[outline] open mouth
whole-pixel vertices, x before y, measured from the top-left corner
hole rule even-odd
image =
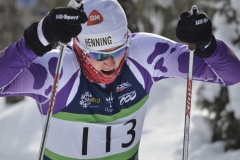
[[[110,75],[114,73],[115,71],[115,69],[112,69],[107,71],[105,70],[101,70],[102,73],[106,75]]]

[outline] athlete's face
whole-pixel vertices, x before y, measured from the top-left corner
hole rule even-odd
[[[110,56],[103,60],[99,61],[89,57],[90,56],[86,56],[89,63],[98,71],[106,78],[110,78],[111,77],[115,74],[115,70],[119,67],[121,61],[126,53],[126,49],[124,52],[124,53],[119,56],[115,58],[111,56]],[[115,50],[119,47],[114,47],[116,48],[112,48],[105,50],[103,51],[105,52],[110,52]]]

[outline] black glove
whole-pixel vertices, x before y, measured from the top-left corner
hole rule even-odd
[[[72,37],[76,37],[81,31],[82,29],[81,24],[86,22],[87,21],[87,17],[85,13],[75,9],[71,8],[63,7],[65,8],[56,8],[50,11],[48,15],[44,18],[42,26],[43,33],[46,39],[51,43],[59,41],[66,43],[70,41]]]
[[[83,6],[81,6],[77,11],[77,9],[65,7],[52,9],[43,20],[42,25],[42,31],[45,38],[49,43],[49,45],[48,46],[44,46],[39,40],[37,34],[37,23],[32,24],[29,28],[26,29],[24,33],[24,37],[28,45],[38,56],[42,56],[45,53],[51,50],[54,43],[58,41],[65,43],[71,41],[71,38],[75,37],[80,33],[82,29],[81,24],[86,22],[88,20],[87,16],[83,10]]]
[[[214,52],[216,48],[216,41],[213,35],[212,34],[212,23],[205,13],[201,12],[199,12],[195,15],[190,14],[190,12],[184,12],[180,14],[180,19],[178,22],[176,30],[176,37],[182,41],[188,43],[194,43],[196,46],[195,55],[200,56],[198,57],[206,58],[212,55]]]

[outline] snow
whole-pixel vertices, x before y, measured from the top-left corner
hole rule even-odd
[[[142,160],[181,160],[182,157],[185,105],[186,79],[167,79],[155,84],[150,93],[149,106],[145,120],[139,154],[139,158]],[[14,160],[18,159],[23,160],[32,160],[37,159],[41,138],[41,118],[34,100],[27,98],[23,101],[11,106],[5,107],[4,98],[0,98],[0,160]],[[211,131],[204,118],[207,113],[199,111],[196,107],[196,93],[199,87],[204,82],[199,82],[193,81],[193,89],[189,146],[189,160],[240,160],[240,150],[237,150],[224,152],[224,142],[219,141],[211,144]],[[224,22],[224,18],[217,14],[213,19],[213,23],[218,26],[215,35],[218,39],[223,39],[227,44],[233,48],[240,58],[240,49],[230,44],[230,36],[234,34],[231,29],[235,27],[231,25],[226,26]],[[239,96],[240,84],[237,84],[230,87],[229,88],[230,99],[231,101],[227,108],[229,110],[233,110],[238,118],[240,118],[240,101]],[[215,84],[207,85],[213,91],[218,91],[218,85]],[[231,0],[232,3],[239,6],[239,0]],[[206,92],[206,96],[215,96],[207,92]],[[224,27],[227,27],[227,33]]]
[[[180,160],[182,156],[183,135],[184,125],[185,102],[186,80],[182,79],[168,79],[154,85],[154,86],[150,94],[149,105],[144,125],[139,154],[140,160],[158,160],[162,159],[167,160]],[[35,103],[31,98],[27,98],[23,101],[9,107],[3,107],[4,103],[2,98],[0,98],[1,107],[3,108],[0,114],[0,157],[4,160],[14,160],[18,159],[29,160],[37,159],[41,138],[41,122],[37,107]],[[197,98],[196,93],[198,88],[204,82],[199,82],[193,81],[193,93],[190,130],[189,155],[189,160],[224,160],[228,159],[233,160],[240,160],[240,150],[224,152],[224,142],[219,142],[211,143],[211,131],[204,119],[204,113],[196,109],[195,103]],[[237,94],[240,88],[240,84],[238,84],[230,87],[230,93]],[[235,110],[240,111],[239,107],[236,106]],[[211,84],[216,87],[219,85]]]
[[[25,100],[14,105],[9,107],[5,107],[5,110],[2,111],[0,115],[0,130],[1,128],[0,137],[0,155],[1,159],[6,160],[17,160],[15,159],[30,160],[37,159],[36,156],[38,152],[41,139],[41,124],[40,115],[37,109],[35,102],[30,98],[26,98]],[[3,98],[0,98],[1,103],[3,104]]]
[[[149,159],[154,160],[164,159],[165,160],[180,160],[182,155],[184,121],[185,103],[185,97],[186,81],[181,79],[171,79],[165,80],[155,85],[150,95],[152,94],[150,106],[146,117],[141,144],[140,151],[140,159],[147,160]],[[229,159],[236,160],[240,159],[240,150],[234,151],[224,152],[224,143],[222,142],[211,143],[211,131],[204,118],[205,113],[201,112],[197,109],[195,104],[197,96],[196,95],[197,90],[203,82],[199,82],[193,81],[193,91],[191,117],[190,131],[189,154],[189,160],[224,160]],[[233,86],[229,87],[230,92],[232,91],[235,93],[239,92],[240,84],[238,84]],[[210,84],[214,87],[218,89],[218,85],[214,84]],[[165,95],[160,99],[161,94]],[[239,106],[237,111],[240,111]],[[238,104],[240,102],[238,99]],[[231,89],[235,88],[235,90]]]

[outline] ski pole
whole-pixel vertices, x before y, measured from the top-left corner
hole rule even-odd
[[[188,72],[187,83],[186,100],[185,116],[184,133],[183,149],[183,153],[182,160],[187,160],[188,158],[188,146],[189,140],[190,122],[190,116],[191,106],[192,88],[192,76],[193,66],[193,62],[195,47],[196,47],[195,44],[188,44],[189,52],[190,52],[189,57],[189,63]],[[193,5],[191,9],[191,12],[193,19],[191,20],[195,21],[195,18],[198,11],[198,9],[196,5]]]
[[[61,71],[63,59],[64,52],[66,47],[66,44],[60,43],[60,50],[59,57],[57,63],[56,71],[55,72],[53,84],[51,96],[49,102],[49,104],[47,114],[46,121],[44,127],[43,133],[42,135],[42,139],[39,152],[39,160],[42,160],[45,148],[46,138],[47,140],[47,135],[50,123],[50,122],[52,115],[52,110],[53,112],[56,97],[58,85]]]
[[[56,69],[53,82],[52,92],[50,98],[49,103],[46,120],[44,127],[39,153],[38,158],[38,160],[42,160],[43,158],[47,136],[50,125],[50,121],[52,116],[52,114],[54,107],[58,86],[59,81],[62,67],[63,59],[64,51],[65,53],[66,44],[60,42],[60,51],[56,67]],[[68,5],[67,7],[77,8],[80,7],[80,2],[75,0],[71,0]]]

